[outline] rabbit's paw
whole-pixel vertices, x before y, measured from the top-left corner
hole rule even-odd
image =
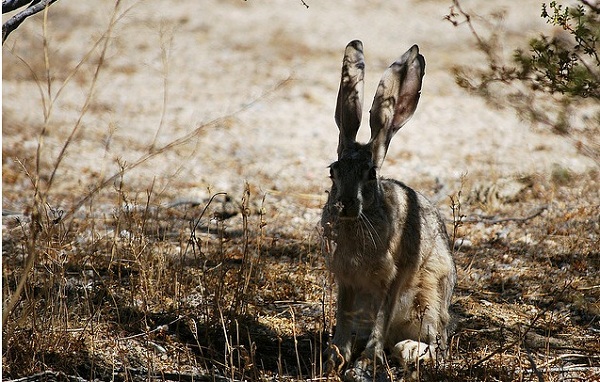
[[[354,363],[353,367],[349,368],[344,374],[344,381],[351,382],[391,382],[388,374],[383,366],[382,362],[373,362],[373,358],[367,358],[362,356]]]
[[[418,341],[410,340],[405,340],[396,344],[393,349],[393,355],[400,360],[405,369],[409,366],[422,361],[433,361],[436,359],[435,350],[429,345]]]
[[[346,382],[373,382],[373,372],[372,368],[364,369],[356,366],[346,370],[343,376],[343,380]]]

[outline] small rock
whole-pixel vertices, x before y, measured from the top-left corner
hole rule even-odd
[[[461,249],[462,248],[471,248],[473,245],[472,241],[468,239],[464,238],[458,238],[460,239],[456,239],[454,243],[454,249],[457,250]]]

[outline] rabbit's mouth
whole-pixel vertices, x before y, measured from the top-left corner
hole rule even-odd
[[[353,220],[357,220],[361,213],[361,205],[359,201],[352,199],[341,201],[335,204],[338,210],[338,217],[340,220],[344,220],[348,221]]]
[[[352,211],[341,210],[339,215],[338,215],[340,220],[356,220],[359,218],[360,214],[360,210]]]

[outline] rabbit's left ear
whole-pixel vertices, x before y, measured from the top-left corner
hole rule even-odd
[[[340,157],[345,149],[351,147],[355,142],[356,136],[361,123],[363,102],[364,82],[363,83],[365,66],[362,41],[354,40],[349,43],[346,47],[343,60],[341,77],[335,113],[335,120],[339,130],[338,157]]]
[[[419,54],[418,45],[413,45],[402,57],[391,65],[384,73],[377,90],[370,114],[371,137],[370,142],[374,162],[379,169],[381,167],[391,140],[394,134],[411,118],[415,111],[420,97],[420,93],[425,67],[425,61],[423,56]]]

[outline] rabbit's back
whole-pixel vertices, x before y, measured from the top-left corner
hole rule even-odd
[[[393,219],[397,222],[399,241],[395,252],[396,282],[400,286],[396,290],[396,305],[386,342],[391,346],[406,338],[420,338],[429,342],[425,337],[430,336],[442,336],[444,344],[446,339],[446,327],[450,318],[448,310],[456,280],[456,271],[449,244],[449,240],[445,224],[437,209],[426,197],[400,182],[393,180],[383,180],[382,184],[386,194],[386,200],[393,201],[389,204],[398,206],[390,210],[397,214]],[[434,327],[424,330],[423,322]]]

